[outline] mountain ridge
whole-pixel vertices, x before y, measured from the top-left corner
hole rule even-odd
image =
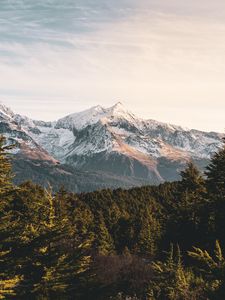
[[[147,120],[137,117],[123,106],[120,101],[108,109],[98,105],[84,111],[71,114],[53,122],[38,121],[14,113],[8,108],[0,103],[0,133],[5,134],[9,140],[15,140],[18,145],[16,154],[28,159],[48,161],[56,165],[60,163],[71,166],[80,171],[97,172],[104,172],[118,176],[136,178],[152,184],[157,184],[167,180],[175,180],[179,179],[179,173],[190,160],[195,161],[202,168],[210,158],[213,153],[217,151],[221,144],[222,134],[214,132],[205,132],[193,129],[184,128],[180,126],[159,122],[151,119]]]

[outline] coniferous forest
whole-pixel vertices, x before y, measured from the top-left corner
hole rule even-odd
[[[225,299],[225,146],[213,156],[204,174],[200,173],[194,164],[190,163],[185,170],[181,172],[181,181],[162,184],[158,186],[149,186],[127,190],[105,190],[80,194],[73,194],[60,187],[56,193],[51,188],[45,189],[31,182],[26,182],[16,187],[12,182],[14,175],[11,170],[11,158],[8,153],[9,147],[5,146],[5,140],[1,136],[0,141],[0,299],[36,299],[34,300],[95,299],[178,300]]]

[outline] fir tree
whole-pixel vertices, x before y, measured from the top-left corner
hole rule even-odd
[[[206,193],[205,182],[201,174],[198,170],[193,163],[189,163],[186,169],[181,172],[181,180],[178,184],[175,190],[174,194],[174,198],[169,202],[171,206],[169,207],[170,213],[169,219],[167,224],[165,240],[169,242],[176,243],[182,246],[184,250],[188,250],[193,244],[200,243],[205,237],[202,233],[207,227],[206,223],[207,218],[203,221],[205,217]],[[204,229],[200,227],[204,222]]]
[[[12,194],[14,190],[14,187],[12,183],[12,177],[11,166],[7,151],[12,148],[5,146],[5,138],[0,135],[0,299],[8,299],[15,295],[15,289],[20,282],[23,276],[18,276],[15,272],[13,268],[14,261],[8,260],[8,257],[12,255],[12,248],[14,237],[14,235],[18,233],[18,221],[13,214],[10,209],[12,205]]]
[[[225,137],[223,140],[223,145],[221,149],[213,156],[210,163],[207,167],[205,173],[207,177],[207,185],[209,192],[214,194],[216,197],[222,199],[220,200],[225,200]]]
[[[181,178],[182,178],[181,182],[181,186],[184,191],[193,192],[200,190],[201,190],[204,184],[204,180],[202,175],[193,163],[194,162],[189,162],[185,170],[183,171],[181,171]]]
[[[149,208],[146,208],[146,210],[141,212],[140,221],[140,229],[138,237],[138,245],[139,251],[138,251],[141,255],[153,257],[155,254],[157,247],[157,243],[159,239],[160,235],[160,226],[159,221],[155,219]]]
[[[2,206],[5,201],[4,202],[4,197],[6,197],[11,191],[13,187],[12,180],[13,176],[12,174],[11,165],[9,157],[9,154],[6,152],[11,149],[12,149],[13,146],[5,146],[5,142],[6,142],[5,138],[2,136],[0,136],[0,198],[1,202],[0,205]]]
[[[98,254],[103,255],[108,255],[113,253],[114,251],[114,246],[112,238],[106,226],[103,216],[102,212],[100,212],[96,220],[96,229],[95,236],[96,234],[95,241],[95,246],[98,253]]]
[[[73,229],[70,225],[69,220],[64,213],[60,212],[60,205],[58,202],[58,198],[53,195],[51,190],[45,190],[44,197],[32,204],[30,203],[31,207],[27,210],[35,209],[35,219],[28,225],[32,235],[27,236],[35,247],[33,252],[29,251],[28,255],[31,255],[26,260],[32,262],[28,269],[33,273],[32,280],[30,280],[30,276],[27,277],[27,283],[30,287],[31,293],[31,297],[45,297],[47,299],[68,297],[69,290],[79,291],[81,278],[88,268],[90,263],[90,257],[87,251],[90,246],[90,241],[86,240],[81,244],[79,240],[74,239]]]
[[[207,177],[206,182],[207,191],[208,195],[207,195],[209,202],[207,207],[208,223],[209,238],[211,242],[216,239],[220,240],[223,247],[225,246],[225,239],[224,235],[225,219],[224,215],[225,207],[225,138],[224,143],[222,148],[213,156],[209,165],[207,168],[205,173]]]
[[[219,242],[217,239],[215,246],[214,255],[210,255],[208,251],[198,248],[194,247],[194,250],[188,252],[189,256],[199,263],[197,263],[195,268],[199,273],[199,269],[204,279],[206,292],[210,299],[217,299],[219,300],[224,298],[225,292],[225,259]]]
[[[172,244],[169,252],[166,262],[159,261],[152,264],[154,275],[153,280],[150,282],[148,294],[150,300],[191,300],[189,299],[196,300],[205,299],[205,296],[202,291],[204,284],[203,280],[199,277],[195,276],[192,270],[187,268],[183,264],[181,254],[179,246],[178,245],[176,251],[174,251],[174,247]]]

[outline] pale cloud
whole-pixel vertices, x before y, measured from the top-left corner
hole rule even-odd
[[[129,1],[129,7],[124,0],[121,9],[103,17],[101,10],[108,11],[101,0],[97,6],[93,0],[88,8],[78,2],[76,7],[82,14],[71,19],[73,10],[67,11],[74,1],[69,1],[65,4],[57,7],[63,11],[62,17],[70,16],[67,26],[59,24],[67,22],[65,18],[60,20],[60,15],[52,16],[52,20],[48,19],[49,13],[42,15],[42,20],[38,20],[38,14],[33,12],[31,19],[22,16],[17,23],[25,25],[25,37],[20,41],[21,33],[13,24],[14,20],[0,20],[2,25],[0,32],[5,32],[7,28],[15,28],[15,33],[0,39],[0,91],[2,100],[16,110],[36,118],[55,119],[65,114],[80,110],[96,104],[109,105],[121,99],[126,105],[140,116],[207,130],[224,130],[225,94],[224,84],[225,76],[225,23],[218,18],[208,18],[207,8],[204,14],[198,12],[200,6],[192,3],[193,12],[186,15],[191,3],[184,5],[179,5],[177,1],[172,1],[170,8],[161,0],[146,2],[141,0],[136,8],[134,1]],[[22,9],[29,10],[29,1],[21,1]],[[44,4],[47,8],[56,2],[48,1]],[[224,4],[217,2],[220,8]],[[216,12],[212,15],[217,16]]]

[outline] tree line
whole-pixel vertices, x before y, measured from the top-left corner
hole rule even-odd
[[[39,300],[58,299],[99,299],[174,300],[225,299],[225,258],[223,254],[225,247],[225,144],[212,158],[204,174],[201,174],[193,163],[189,163],[185,170],[181,172],[181,181],[162,184],[158,186],[148,186],[126,190],[121,189],[113,190],[107,189],[90,193],[75,194],[67,191],[61,186],[57,192],[42,187],[31,182],[25,182],[18,186],[14,186],[9,151],[10,147],[5,146],[5,138],[0,136],[0,299],[35,299]]]

